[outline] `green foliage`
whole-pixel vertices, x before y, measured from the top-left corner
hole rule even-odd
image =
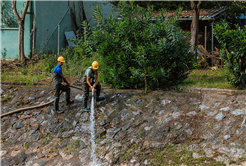
[[[221,45],[221,47],[220,54],[224,61],[229,72],[233,74],[233,77],[231,77],[227,76],[227,80],[229,84],[231,84],[235,87],[241,89],[245,87],[246,80],[246,72],[245,74],[246,66],[246,29],[244,29],[238,30],[239,25],[235,25],[235,29],[232,29],[229,23],[224,20],[220,22],[215,24],[214,32],[215,36]]]
[[[18,27],[18,23],[14,15],[12,10],[12,6],[10,5],[12,5],[11,1],[2,1],[0,2],[1,4],[1,19],[2,25],[0,26],[5,27]]]
[[[6,57],[6,52],[7,52],[6,48],[2,49],[5,51],[1,52],[2,58],[5,59]]]
[[[176,16],[169,20],[166,20],[165,11],[162,10],[160,15],[153,21],[153,8],[150,7],[147,9],[134,5],[132,1],[130,1],[129,5],[125,2],[120,2],[116,10],[121,20],[116,21],[111,12],[109,18],[104,19],[98,6],[96,8],[94,12],[94,18],[97,23],[97,29],[95,26],[92,33],[87,39],[89,43],[93,46],[93,50],[96,50],[103,59],[104,64],[106,67],[102,69],[105,82],[116,88],[138,88],[145,87],[145,90],[149,89],[164,88],[177,85],[183,81],[187,77],[188,71],[192,66],[192,60],[193,54],[189,52],[189,43],[185,36],[189,35],[178,27],[178,20]]]

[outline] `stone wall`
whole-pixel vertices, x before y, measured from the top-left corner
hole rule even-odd
[[[157,91],[145,94],[139,91],[107,90],[103,90],[102,94],[107,100],[95,103],[96,131],[96,146],[97,162],[103,165],[185,165],[241,165],[245,164],[246,158],[246,138],[245,134],[246,124],[245,119],[246,99],[246,95],[235,95],[208,93],[195,93],[187,92],[177,93],[173,91]],[[60,99],[60,108],[66,111],[64,114],[58,114],[54,112],[52,105],[38,109],[30,110],[1,118],[1,147],[2,165],[13,165],[17,164],[30,165],[88,165],[91,161],[91,146],[89,128],[90,123],[89,120],[90,114],[82,111],[82,92],[72,88],[72,97],[75,98],[75,103],[70,106],[66,106],[64,101],[65,99],[64,93]],[[19,108],[38,104],[49,101],[53,99],[53,93],[51,88],[16,88],[2,87],[1,97],[11,96],[1,106],[2,113],[10,111]]]

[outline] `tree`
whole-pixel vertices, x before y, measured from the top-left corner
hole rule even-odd
[[[108,67],[101,69],[104,76],[104,81],[114,87],[119,88],[139,88],[144,87],[146,92],[149,89],[168,88],[179,84],[187,78],[188,72],[192,66],[193,53],[189,52],[190,45],[186,36],[189,35],[178,26],[178,13],[171,19],[166,19],[165,12],[163,9],[153,23],[153,8],[149,6],[147,9],[134,5],[132,1],[128,2],[130,3],[122,2],[115,9],[118,14],[119,19],[116,20],[112,12],[108,18],[104,19],[98,6],[93,15],[98,27],[93,28],[92,34],[87,36],[87,41],[92,47],[93,51],[96,51],[102,58],[103,64]]]
[[[189,1],[191,2],[191,8],[193,11],[193,19],[191,25],[191,48],[193,52],[194,50],[197,45],[197,40],[199,29],[198,31],[199,23],[199,14],[200,8],[202,1],[200,0],[199,1],[198,3],[195,3],[194,0]],[[197,52],[197,51],[196,49],[195,52],[195,56]]]
[[[24,26],[26,13],[29,5],[30,0],[27,0],[24,4],[24,10],[21,16],[21,18],[19,15],[16,8],[16,0],[13,0],[12,2],[12,6],[13,12],[17,20],[19,25],[19,29],[18,44],[18,58],[20,61],[24,61],[25,60],[24,49]]]

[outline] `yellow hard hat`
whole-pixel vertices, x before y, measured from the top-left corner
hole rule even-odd
[[[57,61],[64,62],[65,62],[65,59],[61,56],[59,57],[58,57]]]
[[[97,61],[94,61],[92,64],[93,69],[98,69],[99,67],[99,65]]]

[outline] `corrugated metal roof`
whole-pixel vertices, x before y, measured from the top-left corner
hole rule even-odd
[[[199,20],[214,20],[221,16],[225,14],[225,9],[201,9],[199,13]],[[192,20],[193,18],[193,11],[191,10],[189,11],[182,11],[180,14],[179,20]],[[167,17],[169,18],[175,14],[175,12],[170,12],[166,13]],[[160,13],[154,13],[155,17],[156,16]]]

